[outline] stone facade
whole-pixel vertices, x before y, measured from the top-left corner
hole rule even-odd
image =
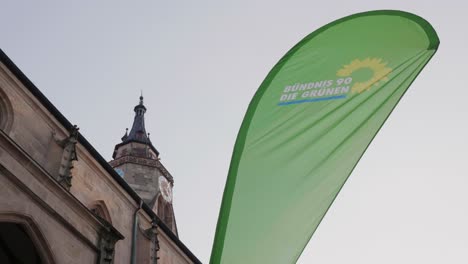
[[[79,133],[77,129],[55,108],[9,59],[4,53],[0,51],[0,228],[3,223],[14,223],[27,233],[40,257],[39,263],[155,263],[164,264],[201,263],[178,239],[174,221],[173,226],[167,226],[148,203],[150,196],[140,198],[138,189],[134,191]],[[157,159],[149,159],[144,166],[131,162],[113,161],[123,166],[127,166],[126,170],[145,175],[150,171],[156,175],[170,175]],[[15,250],[7,245],[0,248],[0,263],[9,263],[2,258],[12,259],[19,258]],[[148,187],[148,193],[154,193],[158,186]],[[148,183],[155,183],[149,178]],[[151,199],[158,200],[158,196]]]

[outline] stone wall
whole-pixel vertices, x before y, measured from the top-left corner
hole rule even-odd
[[[88,212],[87,208],[82,205],[68,193],[63,191],[63,187],[54,180],[32,160],[19,151],[0,133],[0,222],[4,216],[15,215],[30,219],[31,224],[35,226],[45,238],[46,242],[45,248],[52,252],[53,263],[95,263],[98,255],[97,245],[99,237],[100,222]]]
[[[164,231],[160,230],[158,233],[158,238],[160,249],[158,253],[159,261],[158,263],[169,264],[186,264],[193,263],[180,249],[169,237]]]

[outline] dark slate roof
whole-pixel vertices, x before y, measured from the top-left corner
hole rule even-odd
[[[144,115],[146,111],[146,107],[143,104],[143,96],[140,96],[140,103],[134,108],[135,114],[134,121],[129,135],[123,141],[123,142],[127,142],[134,141],[143,143],[147,144],[151,144],[146,132],[144,119]]]
[[[135,115],[133,124],[129,134],[127,130],[125,134],[122,138],[122,142],[116,145],[114,151],[113,158],[116,158],[117,149],[121,146],[131,142],[137,142],[142,143],[147,145],[155,152],[158,157],[159,153],[153,145],[148,135],[150,135],[146,131],[144,119],[144,115],[147,109],[144,105],[143,100],[143,96],[140,96],[140,100],[139,104],[134,107]]]
[[[200,260],[187,248],[171,230],[152,210],[125,181],[94,148],[80,132],[78,137],[78,141],[111,176],[134,200],[139,205],[141,201],[143,203],[142,208],[153,220],[169,237],[173,241],[194,263],[201,264]],[[36,98],[67,130],[71,130],[74,126],[63,115],[25,75],[0,48],[0,62],[4,64],[18,79]]]

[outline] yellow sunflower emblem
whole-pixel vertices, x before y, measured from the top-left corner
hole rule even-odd
[[[388,76],[392,71],[392,69],[386,66],[388,64],[381,61],[383,60],[379,58],[367,58],[363,60],[356,59],[349,64],[344,66],[337,72],[337,76],[344,77],[351,76],[352,73],[358,70],[367,68],[371,70],[373,74],[371,78],[366,81],[361,82],[357,82],[353,85],[351,89],[353,93],[357,92],[360,93],[369,90],[373,85],[378,86],[381,81],[384,82],[388,81]]]

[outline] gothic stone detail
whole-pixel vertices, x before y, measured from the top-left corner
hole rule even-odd
[[[157,264],[159,258],[157,255],[159,254],[157,254],[160,249],[159,241],[158,236],[158,232],[157,227],[153,225],[152,231],[153,229],[154,234],[152,237],[152,244],[151,257],[153,264]]]
[[[114,259],[115,244],[118,240],[123,239],[123,236],[121,235],[109,225],[105,228],[101,228],[100,234],[99,249],[99,253],[98,264],[112,264]]]
[[[103,200],[99,200],[95,202],[94,203],[90,208],[90,211],[97,217],[101,220],[105,221],[111,225],[112,225],[112,220],[110,216],[109,210],[108,210],[106,205],[104,201]]]
[[[7,133],[9,133],[10,130],[12,126],[14,117],[13,113],[13,109],[10,100],[9,100],[7,95],[3,92],[1,86],[0,88],[0,129]]]
[[[158,260],[157,253],[160,249],[158,237],[158,231],[157,226],[153,221],[151,228],[145,229],[147,230],[142,230],[142,232],[147,239],[151,241],[151,254],[150,258],[151,260],[150,264],[157,264]]]
[[[58,179],[59,183],[67,189],[70,189],[71,185],[72,175],[71,171],[73,168],[73,161],[77,161],[76,146],[78,139],[78,131],[79,129],[75,124],[70,131],[70,135],[66,138],[61,140],[55,139],[56,141],[63,149],[62,157],[59,170]],[[53,133],[54,138],[56,133]]]

